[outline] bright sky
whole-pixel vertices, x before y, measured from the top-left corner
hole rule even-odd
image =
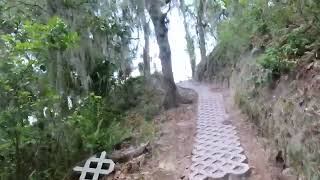
[[[172,59],[172,65],[175,82],[186,80],[191,78],[191,69],[190,60],[187,51],[186,52],[187,47],[185,37],[185,31],[183,23],[183,17],[179,12],[178,8],[174,7],[168,15],[170,21],[169,26],[169,41],[171,49]],[[150,40],[150,45],[151,67],[151,71],[154,72],[156,67],[157,71],[161,71],[161,62],[159,58],[159,49],[154,35],[152,32]],[[141,55],[143,51],[143,46],[144,42],[141,40],[138,52],[138,59],[134,60],[133,64],[136,68],[139,62],[143,62]],[[197,41],[195,41],[197,64],[200,62],[200,54],[198,46]],[[214,45],[214,42],[211,37],[209,42],[207,39],[207,47],[209,53]],[[139,75],[138,69],[135,69],[132,75],[135,76]],[[192,34],[196,35],[196,29],[191,29]],[[151,25],[151,31],[154,32],[152,22]],[[142,40],[144,35],[141,35]],[[190,23],[195,23],[194,21]]]

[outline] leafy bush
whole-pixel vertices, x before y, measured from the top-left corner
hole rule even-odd
[[[288,59],[282,59],[281,57],[281,53],[277,50],[275,48],[271,48],[267,50],[265,54],[261,56],[258,60],[258,63],[264,68],[271,71],[272,77],[274,79],[279,79],[282,74],[286,74],[288,73],[295,68],[296,64],[296,62]]]
[[[136,77],[127,79],[121,86],[118,86],[115,90],[115,96],[111,97],[116,104],[115,105],[120,109],[125,111],[129,109],[137,106],[143,100],[142,98],[145,92],[144,77],[140,76],[141,77]]]
[[[0,174],[0,179],[62,179],[71,167],[93,153],[103,150],[111,151],[113,146],[132,134],[132,128],[125,123],[126,112],[131,108],[139,103],[143,94],[143,80],[139,78],[129,79],[124,82],[116,82],[113,76],[115,69],[111,63],[104,63],[96,69],[99,74],[92,80],[102,80],[101,82],[97,81],[92,85],[92,91],[104,96],[98,96],[93,93],[89,95],[73,96],[67,97],[63,94],[56,91],[47,76],[51,69],[42,69],[40,65],[56,61],[47,57],[53,51],[63,52],[77,46],[77,33],[73,32],[69,26],[59,18],[54,17],[47,23],[21,22],[18,32],[1,36],[6,49],[0,55]]]
[[[31,101],[30,106],[37,108],[29,111],[23,107],[16,109],[12,107],[0,112],[0,123],[1,127],[0,132],[1,136],[0,145],[0,155],[1,159],[0,172],[0,177],[6,179],[20,179],[26,176],[36,179],[61,179],[70,167],[80,160],[95,152],[103,150],[112,150],[113,146],[121,141],[130,135],[131,129],[123,126],[121,111],[114,110],[107,105],[101,97],[92,95],[87,98],[65,119],[59,112],[53,108],[59,101],[51,100],[47,102],[43,99],[36,102]],[[28,115],[28,113],[34,114],[35,122],[31,123],[24,119],[19,120],[19,117],[23,119],[24,114]],[[24,101],[22,106],[28,106]],[[43,115],[42,108],[46,115]],[[54,106],[50,106],[52,102]],[[16,117],[18,121],[14,121]]]
[[[81,104],[71,115],[67,117],[66,122],[72,127],[73,127],[77,137],[79,137],[79,144],[82,148],[84,150],[91,153],[97,151],[107,150],[112,150],[113,146],[130,135],[130,129],[121,127],[121,122],[123,119],[121,111],[114,108],[109,104],[100,96],[96,96],[92,93],[89,97],[84,100]]]
[[[283,44],[276,48],[276,47],[269,48],[264,55],[263,55],[258,59],[258,63],[264,68],[271,71],[273,80],[274,79],[278,79],[282,74],[286,74],[290,72],[295,68],[297,63],[296,60],[298,57],[302,56],[305,50],[305,46],[310,44],[315,40],[308,33],[304,32],[300,29],[299,29],[290,33],[287,37]]]
[[[154,104],[145,104],[143,108],[143,111],[144,117],[146,121],[150,121],[153,117],[159,113],[159,111],[160,107]]]
[[[102,4],[98,2],[80,2],[75,0],[39,1],[33,0],[27,3],[23,1],[12,4],[11,0],[0,1],[0,138],[0,179],[63,179],[70,168],[78,162],[98,151],[104,150],[111,151],[113,146],[132,134],[133,130],[142,124],[151,133],[153,124],[145,121],[143,117],[138,116],[140,121],[133,126],[127,120],[128,112],[144,101],[144,82],[140,77],[129,79],[127,71],[123,77],[116,77],[115,73],[128,68],[133,54],[131,44],[131,33],[136,27],[128,3],[113,1],[112,3]],[[54,14],[61,17],[50,17]],[[124,10],[120,17],[119,11]],[[95,10],[101,9],[101,13]]]
[[[289,58],[291,56],[300,56],[304,53],[304,49],[306,45],[311,44],[314,40],[308,33],[304,32],[302,32],[299,28],[298,30],[291,32],[288,36],[286,42],[280,49],[284,55]]]

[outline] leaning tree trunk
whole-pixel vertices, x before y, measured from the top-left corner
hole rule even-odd
[[[205,63],[204,69],[204,73],[207,70],[208,62],[206,54],[206,50],[205,35],[203,20],[204,10],[204,0],[200,0],[199,2],[199,6],[197,12],[197,32],[199,39],[199,44],[201,57],[201,61],[204,65]]]
[[[185,38],[187,42],[187,50],[189,55],[191,68],[192,72],[192,78],[195,78],[196,64],[196,59],[195,52],[194,41],[189,30],[188,24],[186,19],[187,13],[186,15],[187,7],[186,8],[185,4],[184,0],[180,0],[180,7],[181,11],[183,14],[183,22],[185,30],[186,36],[185,34]]]
[[[169,42],[168,37],[167,18],[167,14],[161,12],[161,0],[146,0],[147,5],[147,9],[151,17],[154,27],[158,45],[159,47],[160,53],[159,57],[160,57],[162,67],[162,71],[164,78],[164,84],[163,84],[166,91],[166,94],[164,102],[164,107],[166,108],[177,107],[180,99],[174,79],[172,70],[171,55],[171,51]]]

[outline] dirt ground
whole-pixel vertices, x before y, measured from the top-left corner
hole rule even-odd
[[[187,179],[191,162],[191,156],[193,146],[193,142],[195,135],[197,107],[197,94],[193,91],[185,89],[179,89],[183,96],[193,100],[192,104],[181,105],[177,108],[172,109],[165,111],[160,115],[155,118],[155,123],[158,128],[156,138],[151,144],[151,154],[145,154],[132,160],[129,163],[118,165],[115,174],[105,179],[130,180],[136,179],[143,180],[183,180]]]
[[[196,104],[192,105],[183,105],[180,107],[166,112],[166,116],[163,120],[159,119],[161,126],[162,132],[159,140],[156,146],[156,153],[154,161],[155,163],[154,169],[150,178],[156,180],[165,180],[187,179],[189,173],[189,169],[191,162],[192,150],[193,146],[193,141],[195,136],[196,118]]]
[[[157,125],[157,138],[151,144],[152,149],[150,154],[145,154],[121,166],[116,172],[111,179],[126,180],[131,180],[136,179],[143,180],[184,180],[188,179],[189,169],[191,162],[192,151],[196,128],[197,103],[196,102],[197,96],[194,91],[183,89],[183,95],[194,99],[194,104],[182,105],[180,107],[163,112],[163,113],[155,118],[155,121]],[[229,90],[211,85],[210,87],[212,91],[222,93],[225,100],[225,108],[228,115],[227,121],[230,121],[237,129],[239,136],[250,166],[251,168],[251,174],[248,180],[286,180],[279,177],[281,170],[276,165],[263,146],[257,135],[257,130],[254,125],[248,121],[245,115],[241,114],[240,110],[234,106]]]

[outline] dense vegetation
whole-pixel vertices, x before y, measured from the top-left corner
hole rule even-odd
[[[319,2],[315,0],[305,1],[273,1],[255,0],[253,1],[225,1],[224,7],[218,8],[216,12],[220,12],[218,22],[211,25],[217,27],[217,39],[218,44],[211,56],[211,62],[207,63],[207,68],[198,71],[199,75],[211,79],[215,76],[220,76],[223,80],[223,76],[230,77],[232,69],[222,75],[219,71],[227,67],[234,67],[236,63],[240,58],[240,55],[252,50],[264,54],[257,58],[257,63],[268,72],[269,79],[277,80],[282,74],[287,74],[296,68],[301,64],[299,60],[305,53],[317,48],[319,41],[318,37],[320,29],[320,21],[318,13],[320,9]],[[210,19],[214,19],[214,15],[208,14],[208,23],[211,23]],[[220,15],[226,15],[222,19]],[[201,73],[205,73],[203,76]]]
[[[151,101],[157,92],[148,93],[154,87],[146,84],[147,77],[130,78],[131,66],[131,61],[136,55],[135,44],[132,32],[141,29],[140,16],[137,12],[138,6],[144,8],[142,1],[138,1],[131,3],[124,1],[88,1],[58,0],[38,1],[34,0],[22,1],[11,1],[2,0],[0,4],[0,100],[0,179],[63,179],[71,167],[93,153],[104,150],[111,151],[114,145],[131,136],[134,131],[143,131],[139,136],[143,139],[145,135],[152,136],[152,125],[144,120],[150,120],[161,107],[162,100]]]

